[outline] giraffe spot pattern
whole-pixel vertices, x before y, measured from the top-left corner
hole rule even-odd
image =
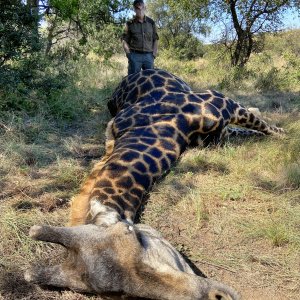
[[[276,127],[271,127],[233,100],[216,91],[206,91],[202,93],[196,93],[180,78],[163,70],[156,69],[154,70],[146,70],[125,77],[116,89],[108,103],[110,111],[115,118],[112,127],[112,132],[115,139],[113,152],[102,169],[97,174],[98,181],[91,194],[126,218],[134,218],[135,214],[141,203],[143,195],[159,177],[169,170],[172,165],[189,144],[197,142],[200,137],[205,145],[211,142],[215,143],[230,135],[256,135],[269,134],[283,131]],[[236,130],[226,125],[233,124],[252,129],[250,130],[240,129]]]

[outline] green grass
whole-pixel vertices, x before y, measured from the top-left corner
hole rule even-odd
[[[245,231],[248,235],[254,238],[261,238],[265,239],[270,242],[273,246],[278,247],[288,246],[298,248],[299,250],[300,244],[300,236],[298,232],[299,223],[300,217],[300,208],[293,205],[284,199],[280,198],[274,201],[271,207],[268,208],[264,218],[255,221],[255,223],[251,223],[247,224]],[[283,201],[284,205],[279,202]]]
[[[61,158],[57,157],[57,161],[54,167],[55,169],[55,184],[58,186],[63,186],[69,189],[75,188],[79,188],[78,187],[82,181],[84,176],[84,171],[77,160],[73,159],[62,160]]]

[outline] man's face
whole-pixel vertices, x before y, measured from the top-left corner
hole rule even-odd
[[[135,4],[134,9],[135,13],[138,18],[143,18],[145,14],[145,8],[144,4],[141,3],[136,5]]]

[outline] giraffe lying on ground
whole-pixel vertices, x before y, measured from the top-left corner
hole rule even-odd
[[[206,143],[219,141],[229,135],[254,135],[277,134],[284,131],[280,128],[269,125],[236,102],[214,91],[208,91],[204,93],[194,93],[187,84],[175,76],[163,70],[146,70],[130,75],[124,78],[113,94],[108,104],[110,111],[114,117],[108,124],[106,132],[106,153],[101,162],[97,164],[84,185],[80,193],[73,201],[73,208],[71,212],[71,225],[84,224],[89,207],[90,199],[97,199],[107,207],[111,208],[127,221],[133,223],[138,209],[145,193],[159,177],[170,169],[188,145],[202,139]],[[228,127],[229,124],[237,124],[247,128],[246,130]]]
[[[170,168],[187,146],[200,138],[206,142],[216,142],[235,131],[235,129],[228,129],[228,124],[238,124],[254,130],[251,134],[258,132],[265,134],[280,133],[282,129],[270,126],[235,102],[214,91],[203,93],[195,93],[179,78],[162,70],[147,70],[131,75],[124,79],[116,90],[109,104],[110,110],[115,117],[108,124],[106,134],[106,154],[94,168],[79,193],[72,202],[70,221],[71,228],[63,228],[44,226],[34,226],[29,233],[33,238],[62,244],[68,249],[69,257],[63,265],[47,268],[37,268],[27,272],[25,277],[29,281],[72,288],[76,290],[100,293],[105,292],[123,292],[130,295],[155,299],[238,299],[237,294],[230,288],[214,281],[197,276],[191,271],[178,252],[152,229],[141,225],[132,225],[144,194],[159,177]]]
[[[231,136],[248,136],[253,135],[260,136],[283,132],[283,130],[274,126],[270,126],[260,118],[260,112],[256,107],[248,110],[233,100],[228,98],[216,91],[208,90],[202,93],[193,92],[189,85],[176,76],[163,70],[155,69],[157,70],[147,70],[125,77],[116,89],[108,103],[108,107],[110,112],[113,117],[121,110],[127,109],[134,104],[135,112],[127,114],[121,114],[121,119],[132,118],[133,124],[138,125],[138,120],[134,120],[135,116],[142,118],[142,116],[148,116],[147,110],[153,110],[152,115],[155,114],[155,109],[161,115],[176,115],[180,117],[177,122],[178,127],[187,138],[188,143],[195,142],[195,139],[201,139],[205,145],[222,142],[227,138]],[[248,128],[245,129],[227,126],[230,124]],[[180,129],[180,125],[186,126],[185,130]],[[155,117],[153,121],[155,124]]]

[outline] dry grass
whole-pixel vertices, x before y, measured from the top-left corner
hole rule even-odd
[[[298,133],[289,131],[286,138],[281,139],[271,138],[231,143],[222,148],[210,149],[191,149],[184,155],[173,173],[169,174],[164,182],[156,187],[148,202],[143,221],[157,228],[180,249],[184,250],[191,259],[196,262],[198,267],[209,275],[233,285],[242,295],[244,299],[296,299],[300,291],[299,281],[300,277],[300,236],[299,232],[300,220],[300,188],[294,184],[299,179],[298,172],[293,170],[293,184],[290,177],[285,177],[287,161],[294,160],[289,157],[298,157],[294,150],[294,143],[299,142]],[[189,191],[182,193],[179,186],[183,186]]]
[[[263,116],[271,122],[282,125],[288,132],[284,138],[270,137],[245,141],[235,140],[221,148],[189,149],[182,157],[180,161],[163,180],[154,187],[142,216],[142,221],[161,231],[168,240],[191,259],[201,270],[209,276],[234,286],[246,300],[255,299],[298,299],[300,292],[300,209],[299,112],[290,108],[291,94],[262,94],[252,91],[231,89],[230,93],[246,105],[257,106],[269,112]],[[65,224],[67,220],[69,199],[74,195],[84,177],[89,171],[95,160],[103,154],[105,124],[109,118],[104,102],[99,102],[91,111],[89,117],[78,124],[66,126],[38,117],[30,118],[26,121],[12,118],[1,125],[0,151],[0,214],[0,299],[61,299],[65,300],[90,299],[104,299],[99,297],[78,294],[71,291],[55,291],[28,284],[23,280],[23,271],[32,263],[51,263],[63,258],[63,250],[59,247],[33,241],[28,238],[28,229],[34,224]],[[111,88],[126,73],[125,58],[121,56],[116,58],[116,64],[121,65],[121,70],[107,67],[100,70],[92,65],[85,67],[89,72],[80,69],[82,79],[77,83],[83,89],[88,86],[86,97],[96,102],[97,89],[101,88],[100,98],[106,98],[111,92]],[[199,88],[209,88],[220,80],[208,69],[208,62],[199,61],[184,70],[177,68],[175,73]],[[168,68],[177,62],[163,62],[161,58],[157,60],[157,66]],[[205,71],[203,76],[192,71],[191,67]],[[273,102],[279,99],[284,105],[277,107]]]

